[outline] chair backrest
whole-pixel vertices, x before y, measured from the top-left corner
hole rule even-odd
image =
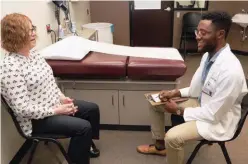
[[[17,128],[17,130],[22,137],[28,139],[29,137],[24,134],[20,126],[20,125],[16,119],[16,116],[15,116],[13,111],[8,105],[3,96],[1,94],[1,100],[4,105],[5,106],[7,111],[10,115],[14,123],[16,128]]]
[[[180,5],[180,4],[177,0],[176,4],[177,6],[175,7],[180,8],[193,8],[196,2],[195,1],[191,1],[191,4],[189,5]]]
[[[189,12],[185,14],[184,13],[182,22],[183,24],[182,28],[182,32],[191,33],[193,33],[194,35],[195,29],[196,31],[198,25],[200,21],[202,16],[201,15],[200,13],[194,12]]]
[[[248,114],[248,94],[246,94],[243,99],[241,105],[241,118],[238,124],[238,127],[233,138],[231,140],[235,139],[240,133],[242,129],[243,126]],[[246,79],[247,85],[248,87],[248,79]]]

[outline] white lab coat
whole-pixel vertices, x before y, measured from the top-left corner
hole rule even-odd
[[[182,97],[198,97],[202,92],[201,103],[202,101],[201,107],[191,108],[185,108],[184,115],[184,121],[196,121],[197,128],[200,135],[204,138],[208,140],[214,140],[221,141],[231,139],[234,135],[237,128],[237,125],[241,117],[241,106],[240,104],[244,95],[248,92],[245,77],[244,72],[241,65],[239,61],[236,57],[231,51],[228,44],[219,55],[209,71],[203,87],[201,87],[201,77],[205,62],[208,56],[208,53],[205,53],[201,61],[200,65],[194,75],[191,82],[190,87],[184,88],[180,90]]]

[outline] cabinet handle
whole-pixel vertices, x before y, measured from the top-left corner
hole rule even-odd
[[[123,106],[125,106],[125,96],[123,94]]]
[[[114,107],[114,96],[112,94],[112,104]]]

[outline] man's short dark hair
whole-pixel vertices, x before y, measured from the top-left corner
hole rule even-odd
[[[204,13],[202,17],[202,20],[211,20],[214,25],[215,25],[218,30],[220,30],[224,29],[225,31],[225,38],[227,38],[232,22],[231,17],[227,12],[220,12],[214,11],[216,12],[212,12]]]

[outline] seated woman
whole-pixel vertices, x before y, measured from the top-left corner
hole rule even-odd
[[[58,87],[55,81],[52,70],[43,58],[35,51],[30,50],[36,46],[36,28],[32,24],[31,20],[25,15],[14,13],[4,17],[1,22],[1,44],[3,48],[9,52],[4,58],[1,70],[1,93],[10,107],[14,112],[23,131],[27,136],[43,134],[53,134],[70,136],[71,137],[68,154],[74,164],[90,164],[90,155],[95,157],[99,155],[99,151],[94,145],[92,139],[99,139],[99,118],[100,120],[99,108],[96,104],[80,100],[75,101],[64,95]]]

